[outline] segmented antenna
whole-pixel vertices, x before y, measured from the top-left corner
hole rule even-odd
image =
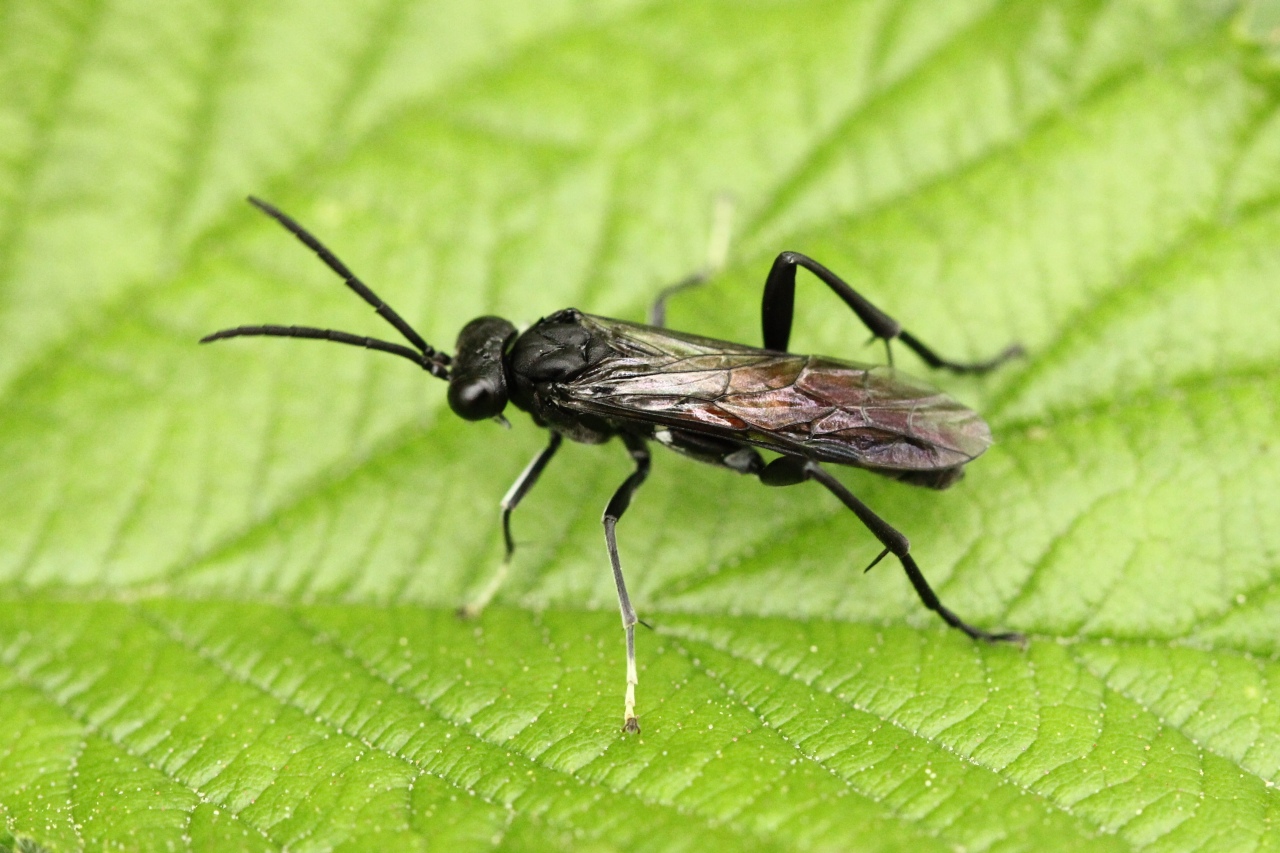
[[[257,336],[321,339],[394,354],[409,359],[436,377],[447,380],[450,357],[432,347],[396,312],[366,285],[335,255],[306,229],[289,216],[271,204],[250,195],[248,201],[280,224],[317,255],[353,291],[406,339],[413,348],[377,339],[336,330],[302,326],[250,325],[219,330],[202,338],[200,344],[234,337]]]

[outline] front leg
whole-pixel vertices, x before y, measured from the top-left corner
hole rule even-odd
[[[465,618],[472,618],[480,615],[506,579],[515,548],[515,544],[510,527],[511,514],[536,483],[541,474],[562,443],[562,435],[552,430],[548,445],[535,456],[517,478],[501,501],[501,520],[505,551],[503,561],[477,596],[459,608],[459,615]]]
[[[562,437],[560,433],[551,430],[548,445],[533,458],[504,496],[500,504],[505,551],[504,563],[509,563],[515,550],[515,546],[510,527],[511,514],[536,483],[541,474],[561,445]]]
[[[763,296],[762,315],[764,348],[780,352],[787,351],[793,321],[796,267],[803,267],[809,270],[838,295],[863,322],[876,338],[884,340],[889,364],[893,363],[889,342],[896,338],[916,353],[932,368],[942,368],[958,373],[984,373],[1010,359],[1024,354],[1023,347],[1014,343],[992,359],[973,363],[955,362],[944,359],[918,339],[902,328],[900,324],[861,295],[828,268],[804,254],[787,251],[777,256],[767,279]]]
[[[621,568],[615,533],[616,525],[628,507],[634,493],[647,477],[650,466],[650,454],[643,440],[624,433],[622,438],[635,464],[635,470],[617,489],[605,509],[602,520],[605,531],[606,544],[614,577],[624,630],[626,637],[627,679],[624,703],[624,732],[638,733],[640,729],[635,713],[635,689],[638,683],[634,640],[635,626],[639,621],[629,597]]]

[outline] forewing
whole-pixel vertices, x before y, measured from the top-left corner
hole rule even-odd
[[[981,454],[992,443],[988,427],[977,414],[931,386],[886,367],[864,365],[816,356],[785,354],[588,316],[619,354],[557,389],[558,402],[569,409],[613,418],[637,420],[728,437],[760,447],[822,461],[893,470],[931,470],[959,466]]]

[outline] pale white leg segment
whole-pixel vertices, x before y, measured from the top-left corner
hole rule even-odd
[[[706,282],[723,268],[726,262],[731,237],[733,216],[735,204],[732,196],[727,193],[721,193],[716,198],[713,213],[713,219],[705,264],[701,270],[672,285],[665,287],[658,295],[650,310],[649,321],[650,325],[661,327],[665,326],[665,312],[667,300],[678,293]]]

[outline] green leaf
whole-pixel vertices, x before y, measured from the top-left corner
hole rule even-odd
[[[0,4],[0,769],[0,849],[132,849],[895,850],[1258,850],[1278,847],[1280,552],[1280,99],[1268,4],[1197,0],[735,3],[73,2]],[[283,322],[391,334],[303,248],[241,200],[252,191],[304,221],[436,345],[447,349],[462,322],[488,312],[525,324],[566,305],[639,321],[657,290],[703,264],[714,198],[727,190],[738,202],[729,269],[670,305],[673,326],[754,343],[763,273],[782,248],[813,254],[947,356],[979,359],[1018,339],[1031,355],[990,377],[937,380],[989,418],[998,443],[955,488],[939,494],[844,470],[846,484],[902,531],[943,601],[977,625],[1027,631],[1029,647],[975,645],[925,611],[892,560],[863,576],[877,544],[819,488],[776,489],[664,454],[620,528],[623,561],[640,615],[640,737],[620,734],[624,649],[598,515],[629,466],[621,447],[566,446],[513,521],[520,549],[495,603],[475,622],[455,617],[502,563],[496,500],[545,439],[522,415],[511,432],[451,417],[441,384],[393,359],[339,347],[262,339],[197,347],[201,334],[238,323]],[[875,360],[854,317],[806,277],[797,310],[796,348]],[[900,367],[926,369],[899,347]]]

